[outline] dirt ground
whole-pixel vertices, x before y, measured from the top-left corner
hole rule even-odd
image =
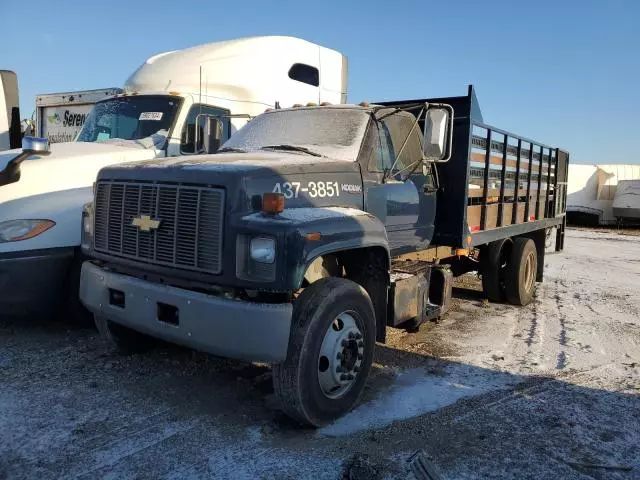
[[[416,334],[391,329],[389,343],[377,347],[374,371],[358,407],[337,422],[319,430],[297,428],[276,410],[269,367],[227,360],[164,344],[145,355],[122,356],[108,352],[92,329],[35,320],[0,320],[0,479],[41,478],[213,478],[264,479],[412,478],[408,461],[413,453],[422,449],[445,479],[464,478],[640,478],[640,237],[580,229],[567,231],[565,252],[546,256],[545,282],[538,286],[535,302],[524,309],[484,302],[476,278],[470,275],[457,284],[454,309],[437,324],[423,325]]]

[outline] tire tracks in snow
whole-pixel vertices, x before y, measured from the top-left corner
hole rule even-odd
[[[566,321],[567,323],[567,318],[563,311],[563,305],[561,301],[561,293],[567,293],[567,291],[561,292],[559,286],[562,282],[555,278],[554,285],[554,296],[556,313],[558,318],[558,322],[560,327],[560,331],[558,337],[558,342],[560,346],[560,352],[557,354],[556,369],[563,370],[567,365],[568,361],[565,347],[567,346],[568,339]],[[567,286],[563,284],[563,286]]]
[[[570,320],[566,313],[565,300],[570,293],[570,288],[560,279],[555,278],[552,282],[538,284],[533,302],[528,307],[518,308],[515,312],[515,324],[514,329],[517,333],[513,335],[514,341],[511,346],[514,359],[521,369],[529,373],[560,370],[566,369],[569,363],[569,358],[567,348],[570,344]]]
[[[522,341],[514,342],[512,346],[512,351],[520,367],[526,370],[534,369],[540,365],[541,359],[541,347],[545,339],[545,335],[546,325],[542,299],[545,294],[545,289],[540,284],[533,301],[529,306],[515,309],[515,315],[516,325],[515,329],[520,332],[513,337],[522,339]]]

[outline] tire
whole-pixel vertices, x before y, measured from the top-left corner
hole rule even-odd
[[[537,252],[535,243],[531,238],[520,237],[513,240],[513,246],[508,264],[505,273],[505,287],[506,297],[510,304],[522,306],[529,304],[532,300],[535,289],[537,266]]]
[[[79,288],[82,264],[88,258],[78,251],[74,256],[64,281],[64,286],[62,300],[63,304],[59,308],[59,315],[62,320],[67,321],[80,326],[90,326],[93,321],[93,316],[84,306],[81,302],[79,296]]]
[[[273,381],[275,393],[285,413],[298,422],[316,427],[332,422],[350,410],[357,401],[363,389],[372,365],[376,331],[375,316],[372,303],[365,289],[354,282],[343,278],[324,278],[306,288],[294,304],[292,324],[287,357],[284,362],[273,366]],[[333,351],[333,359],[329,357]]]
[[[143,352],[149,350],[155,342],[153,338],[126,327],[110,321],[104,317],[95,314],[94,318],[96,327],[102,339],[115,351],[123,354],[127,354]]]
[[[354,255],[349,262],[346,271],[347,277],[363,287],[368,293],[373,305],[376,316],[376,341],[383,343],[386,341],[387,311],[387,305],[389,282],[389,269],[384,256],[370,252],[366,253],[362,252],[354,252]]]
[[[504,284],[505,272],[511,248],[511,240],[509,238],[489,243],[485,248],[482,254],[481,265],[482,270],[481,273],[483,292],[488,299],[493,302],[503,302],[505,299],[505,291]]]

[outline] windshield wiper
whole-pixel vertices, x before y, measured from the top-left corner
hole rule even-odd
[[[304,147],[293,145],[283,144],[278,145],[270,145],[262,146],[261,149],[270,149],[277,150],[292,151],[299,152],[318,157],[322,157],[323,155],[308,149]]]
[[[216,153],[228,152],[243,153],[247,153],[247,151],[239,148],[231,147],[226,147],[218,150]]]

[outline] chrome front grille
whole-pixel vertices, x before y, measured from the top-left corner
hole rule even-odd
[[[216,188],[185,186],[179,185],[101,181],[96,185],[94,239],[95,251],[149,263],[216,274],[221,272],[221,259],[224,205],[224,190]]]

